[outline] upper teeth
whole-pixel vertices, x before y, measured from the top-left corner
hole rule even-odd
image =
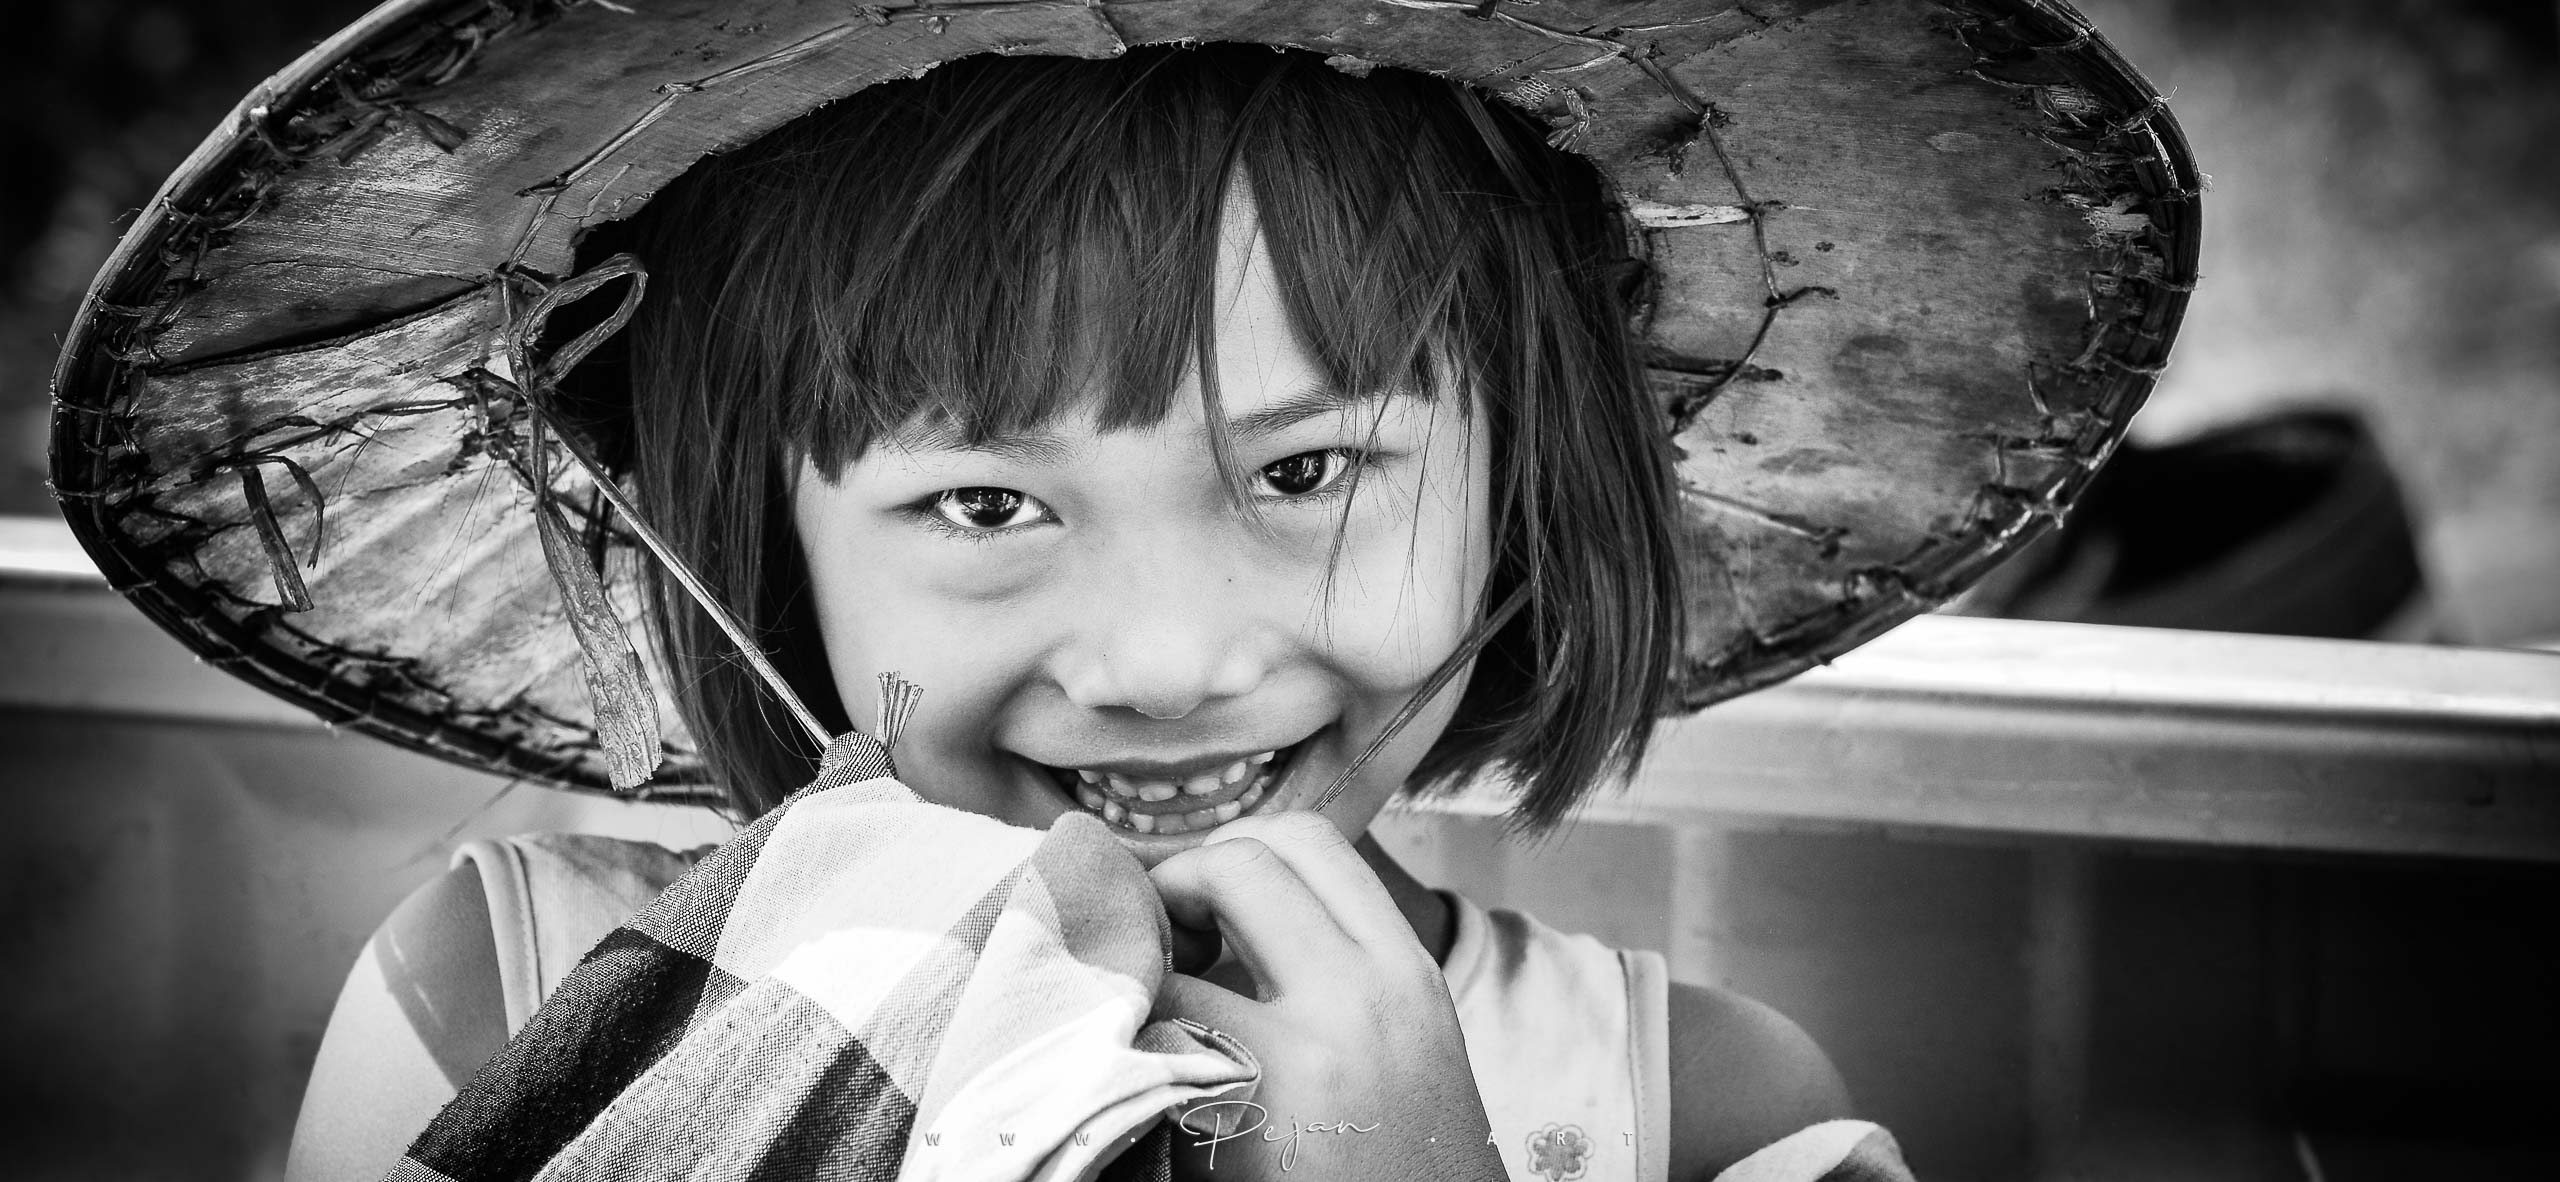
[[[1242,781],[1275,758],[1276,753],[1267,751],[1234,761],[1222,769],[1196,774],[1184,780],[1141,779],[1115,772],[1078,769],[1077,774],[1084,783],[1102,789],[1114,797],[1149,802],[1162,802],[1182,795],[1205,796]]]

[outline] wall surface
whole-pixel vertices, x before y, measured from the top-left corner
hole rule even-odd
[[[367,740],[317,729],[140,721],[11,709],[0,713],[0,792],[15,819],[0,835],[0,990],[0,1145],[10,1146],[7,1176],[23,1180],[276,1178],[303,1083],[339,985],[367,935],[407,892],[442,870],[453,844],[477,836],[566,827],[692,845],[726,832],[714,817],[520,790]]]
[[[2560,635],[2560,377],[2560,156],[2560,8],[2534,2],[2413,0],[2079,0],[2079,6],[2165,94],[2209,177],[2200,280],[2167,375],[2134,426],[2137,439],[2175,440],[2278,407],[2312,404],[2352,407],[2366,415],[2408,489],[2448,636],[2470,642],[2505,642]]]

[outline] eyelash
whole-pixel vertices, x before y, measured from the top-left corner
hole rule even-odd
[[[1284,495],[1278,499],[1287,504],[1300,505],[1324,502],[1346,496],[1357,478],[1384,458],[1382,454],[1355,448],[1337,447],[1290,454],[1254,470],[1257,478],[1266,469],[1309,454],[1321,454],[1340,457],[1346,466],[1325,486],[1318,490],[1292,496]]]
[[[938,507],[943,498],[964,490],[955,488],[938,491],[911,505],[908,511],[926,528],[955,540],[982,544],[1043,523],[1039,521],[991,529],[974,529],[957,524],[944,517]],[[1026,493],[1025,500],[1033,500]],[[969,488],[991,486],[964,486]]]
[[[1321,448],[1284,456],[1264,468],[1309,454],[1322,453],[1342,457],[1346,468],[1323,488],[1305,494],[1277,498],[1289,505],[1317,504],[1336,500],[1347,495],[1359,476],[1385,458],[1382,453],[1353,448]],[[964,489],[954,488],[937,491],[908,506],[908,512],[927,528],[956,540],[983,544],[1047,522],[1039,521],[990,529],[974,529],[957,524],[942,515],[938,507],[944,498]],[[1258,478],[1263,469],[1258,467],[1254,472]],[[1037,500],[1026,494],[1020,494],[1027,500]],[[968,488],[998,486],[962,486]]]

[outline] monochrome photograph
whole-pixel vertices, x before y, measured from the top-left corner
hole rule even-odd
[[[2560,4],[2510,0],[13,0],[0,251],[0,769],[17,811],[0,874],[0,1137],[11,1178],[53,1180],[957,1182],[2312,1182],[2545,1177],[2540,1128],[2560,1098]]]

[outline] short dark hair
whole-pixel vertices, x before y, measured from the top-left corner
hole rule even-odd
[[[608,447],[629,465],[650,518],[765,643],[778,668],[829,728],[849,726],[823,653],[790,515],[788,471],[804,456],[831,477],[878,438],[929,414],[973,440],[1033,427],[1094,391],[1105,428],[1160,421],[1194,356],[1207,356],[1219,209],[1231,178],[1249,180],[1292,321],[1340,391],[1445,388],[1452,373],[1474,384],[1492,440],[1494,564],[1488,604],[1527,583],[1529,604],[1486,644],[1445,735],[1427,752],[1407,790],[1442,791],[1494,770],[1516,785],[1515,828],[1545,833],[1594,786],[1630,770],[1671,703],[1684,615],[1670,532],[1670,445],[1629,343],[1627,242],[1594,168],[1546,144],[1534,119],[1450,81],[1383,67],[1356,78],[1302,51],[1220,45],[1138,50],[1113,60],[975,57],[863,91],[694,168],[602,241],[636,252],[651,272],[647,298],[627,331],[630,415]],[[815,751],[704,613],[662,576],[650,596],[657,643],[705,762],[742,814],[758,815],[814,776]]]

